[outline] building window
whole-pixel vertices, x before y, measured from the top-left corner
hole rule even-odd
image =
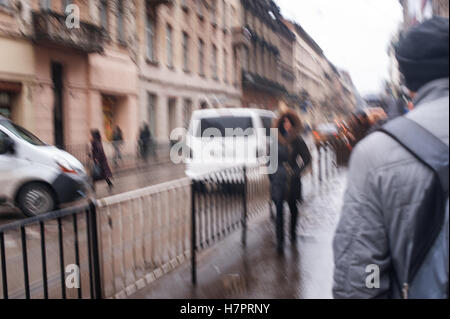
[[[228,55],[226,50],[224,50],[223,53],[223,78],[225,83],[228,83]]]
[[[182,42],[183,48],[183,66],[185,72],[189,71],[189,37],[187,33],[185,32],[183,32],[183,44]]]
[[[202,20],[204,16],[203,11],[204,9],[203,4],[203,0],[196,0],[196,7],[198,16],[199,16]]]
[[[203,76],[205,75],[204,68],[204,50],[205,46],[203,40],[200,39],[199,42],[199,73],[202,77]]]
[[[40,6],[42,10],[48,11],[51,10],[51,0],[41,0],[40,2]]]
[[[146,18],[146,29],[147,49],[147,57],[149,61],[154,62],[156,61],[155,54],[155,22],[153,16],[149,13],[147,13]]]
[[[157,99],[156,95],[149,92],[148,94],[147,113],[148,124],[151,132],[153,136],[155,136],[156,130],[156,105]]]
[[[103,29],[107,31],[109,30],[108,13],[108,4],[106,0],[102,0],[100,3],[100,15],[101,25]]]
[[[183,104],[183,124],[185,129],[188,129],[189,127],[190,121],[192,114],[193,111],[192,106],[192,100],[188,99],[184,99]]]
[[[171,133],[177,126],[177,99],[175,98],[169,98],[168,101],[168,117],[169,139]]]
[[[249,51],[247,47],[243,47],[242,54],[242,69],[245,71],[249,71]]]
[[[216,1],[218,0],[210,0],[211,3],[210,6],[211,21],[214,26],[218,25],[217,24],[217,5]]]
[[[222,13],[223,16],[222,17],[223,28],[226,30],[228,27],[228,6],[225,0],[223,0],[222,3],[223,4]]]
[[[11,119],[12,115],[11,98],[11,96],[9,92],[0,91],[0,115],[5,117]],[[0,1],[0,4],[2,4],[7,0],[3,0],[3,1],[4,2]]]
[[[119,0],[118,3],[117,21],[117,25],[118,39],[120,43],[124,43],[125,42],[124,27],[124,10],[123,1],[121,0]]]
[[[211,70],[213,78],[217,80],[218,79],[217,68],[217,49],[215,45],[212,46],[211,59]]]
[[[167,65],[169,68],[173,68],[173,34],[172,27],[169,25],[167,25],[166,30],[166,51]]]

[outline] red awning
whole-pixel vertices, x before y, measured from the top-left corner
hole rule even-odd
[[[22,83],[18,82],[13,82],[1,81],[0,79],[0,91],[4,91],[12,93],[18,93],[21,91],[22,87]]]

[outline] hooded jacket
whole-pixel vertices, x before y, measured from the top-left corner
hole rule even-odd
[[[357,145],[351,158],[347,184],[341,218],[337,228],[333,244],[335,266],[333,294],[335,298],[401,298],[401,290],[396,279],[406,268],[406,263],[411,257],[414,224],[420,205],[424,200],[427,193],[433,186],[433,172],[421,163],[393,139],[381,132],[375,132]],[[446,144],[449,145],[449,79],[445,78],[430,82],[418,91],[414,101],[415,109],[406,116],[426,129]],[[421,291],[411,292],[426,298],[443,298],[441,284],[448,280],[448,256],[449,228],[447,211],[446,221],[435,244],[428,254],[423,267],[438,267],[446,270],[428,278],[428,282],[421,282]],[[369,288],[365,283],[375,265],[379,270],[380,288]]]

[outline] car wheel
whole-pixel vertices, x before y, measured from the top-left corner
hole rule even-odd
[[[53,192],[49,187],[44,184],[38,183],[32,183],[28,184],[21,189],[17,197],[17,205],[26,216],[31,217],[55,210],[56,206],[55,198]]]

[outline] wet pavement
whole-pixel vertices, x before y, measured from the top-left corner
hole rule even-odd
[[[113,182],[114,186],[111,192],[109,190],[106,182],[100,181],[96,183],[96,192],[95,197],[100,199],[106,197],[153,185],[154,185],[185,177],[186,166],[181,164],[177,165],[170,162],[162,164],[150,166],[151,167],[140,169],[136,169],[119,174],[114,177]]]
[[[332,299],[332,286],[333,268],[332,241],[342,205],[342,199],[346,184],[346,171],[342,170],[334,179],[318,188],[310,187],[304,203],[300,208],[300,216],[297,247],[293,246],[288,239],[283,258],[276,254],[275,227],[268,212],[263,212],[249,223],[247,248],[241,246],[241,232],[237,231],[225,240],[198,255],[197,263],[198,287],[192,287],[190,263],[186,263],[130,297],[134,299],[295,299]]]

